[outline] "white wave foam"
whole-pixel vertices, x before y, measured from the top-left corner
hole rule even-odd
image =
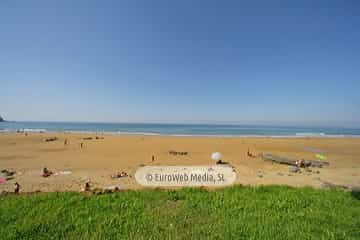
[[[39,133],[43,133],[47,131],[46,129],[33,129],[29,128],[31,129],[22,129],[23,132],[28,132]]]
[[[311,136],[326,136],[326,134],[324,133],[297,133],[294,135],[299,136],[308,136],[306,137]]]
[[[14,130],[10,129],[0,129],[0,133],[7,133],[14,132]]]
[[[123,132],[119,131],[115,133],[118,133],[116,134],[123,135],[141,135],[150,136],[154,136],[161,135],[161,134],[149,132]]]

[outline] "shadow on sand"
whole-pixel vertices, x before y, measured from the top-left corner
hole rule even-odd
[[[218,165],[229,165],[230,163],[222,160],[215,163]]]

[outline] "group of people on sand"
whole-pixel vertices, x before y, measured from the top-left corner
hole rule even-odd
[[[56,141],[59,139],[56,137],[53,137],[45,139],[45,142],[49,142]],[[69,145],[69,142],[67,138],[65,139],[64,140],[63,145],[65,146]],[[80,142],[79,146],[81,149],[84,148],[85,144],[84,146],[84,142]],[[96,139],[104,139],[102,138],[96,137]],[[87,138],[84,138],[84,140],[87,140]]]
[[[42,176],[44,177],[48,177],[52,175],[54,173],[51,171],[47,169],[49,168],[45,167],[44,167],[42,171]],[[15,182],[14,185],[14,193],[17,194],[20,192],[20,188],[21,188],[20,184],[17,182]]]
[[[126,172],[122,171],[123,172],[118,172],[112,175],[111,178],[119,178],[128,177],[129,176]]]
[[[85,147],[85,146],[84,142],[80,142],[79,146],[81,149]],[[64,146],[67,146],[69,143],[68,139],[65,139],[64,142]],[[91,140],[94,138],[90,137],[84,137],[86,138],[82,138],[82,140]],[[104,139],[104,137],[100,137],[96,136],[95,138],[96,140],[100,139]]]
[[[69,143],[68,139],[65,139],[64,142],[64,146],[70,145],[69,144]],[[79,145],[80,149],[84,148],[84,143],[82,142],[81,141]]]

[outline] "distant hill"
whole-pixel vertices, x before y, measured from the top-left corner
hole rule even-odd
[[[0,115],[0,122],[4,122],[5,121]]]

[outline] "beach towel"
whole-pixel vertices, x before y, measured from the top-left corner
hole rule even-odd
[[[13,175],[16,173],[13,171],[9,171],[5,169],[3,170],[1,170],[0,175],[0,177],[5,179],[6,180],[10,180],[14,178]]]
[[[0,178],[0,184],[6,183],[7,180],[5,178],[1,177]]]
[[[316,154],[315,157],[320,160],[326,160],[327,158],[325,155],[321,154]]]

